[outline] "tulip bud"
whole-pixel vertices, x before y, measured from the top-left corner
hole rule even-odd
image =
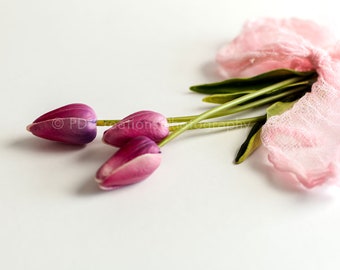
[[[132,139],[122,147],[99,168],[96,175],[96,179],[101,189],[108,190],[116,189],[121,187],[139,182],[143,180],[153,173],[159,166],[161,161],[161,154],[160,149],[154,141],[144,136],[140,136]]]
[[[114,125],[109,129],[105,131],[103,137],[103,141],[108,144],[118,147],[120,147],[133,138],[139,136],[145,136],[156,142],[158,142],[165,138],[169,133],[168,125],[167,120],[164,116],[156,112],[150,111],[140,111],[126,117]]]
[[[75,103],[64,106],[51,111],[44,114],[38,118],[31,124],[27,126],[27,130],[36,136],[49,140],[80,145],[90,143],[96,136],[97,131],[96,122],[96,114],[92,108],[84,104]]]

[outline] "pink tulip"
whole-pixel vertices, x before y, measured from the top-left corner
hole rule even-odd
[[[103,137],[103,141],[108,144],[118,147],[120,147],[133,138],[139,136],[145,136],[156,142],[158,142],[165,138],[169,133],[168,125],[167,120],[164,116],[156,112],[150,111],[140,111],[126,117],[114,125],[109,129],[105,131]]]
[[[121,148],[100,167],[96,175],[96,179],[101,189],[108,190],[116,189],[121,187],[139,182],[145,179],[155,171],[159,167],[161,160],[161,154],[160,149],[154,141],[144,136],[140,136],[132,139]]]
[[[31,124],[27,126],[27,130],[36,136],[49,140],[80,145],[90,143],[96,136],[97,131],[96,122],[96,114],[92,108],[84,104],[75,103],[64,106],[51,111],[44,114],[38,118]]]

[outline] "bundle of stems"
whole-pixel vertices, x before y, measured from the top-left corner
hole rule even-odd
[[[311,91],[311,86],[317,79],[317,74],[315,71],[305,72],[299,72],[287,69],[280,69],[271,71],[249,78],[235,78],[213,83],[191,86],[189,90],[206,95],[203,99],[204,102],[219,104],[198,115],[171,117],[167,118],[169,125],[170,134],[159,143],[158,146],[163,146],[187,130],[223,127],[240,127],[253,126],[237,154],[235,159],[235,163],[240,163],[246,159],[261,143],[260,136],[261,128],[265,124],[268,117],[279,114],[291,108],[292,104],[300,98],[307,92]],[[248,118],[237,118],[238,113],[251,111],[260,108],[266,108],[265,114]],[[120,120],[98,120],[96,125],[112,125]],[[217,121],[215,119],[228,117],[229,118]],[[230,120],[230,115],[237,116]]]

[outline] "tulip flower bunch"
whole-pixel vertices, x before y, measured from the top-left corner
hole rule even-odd
[[[197,115],[167,118],[158,112],[148,111],[140,111],[132,114],[121,120],[98,120],[93,109],[85,104],[70,104],[44,114],[27,127],[28,131],[39,137],[55,141],[72,144],[88,144],[97,136],[97,126],[111,126],[103,134],[103,142],[119,148],[98,170],[95,178],[100,188],[110,190],[142,181],[157,169],[161,161],[161,148],[187,130],[209,128],[217,128],[235,126],[239,127],[252,126],[248,136],[245,140],[236,156],[235,163],[240,163],[262,144],[267,148],[269,160],[277,170],[285,172],[303,187],[310,188],[320,185],[335,177],[340,169],[333,157],[339,157],[339,124],[340,116],[337,110],[340,97],[337,75],[340,71],[340,50],[332,35],[324,28],[310,21],[295,19],[261,19],[247,23],[239,36],[218,52],[217,59],[222,74],[226,76],[226,80],[214,83],[192,86],[190,90],[207,95],[203,100],[217,105]],[[265,109],[265,113],[255,117],[240,119],[236,117],[232,120],[228,116],[260,108]]]
[[[105,190],[114,189],[127,185],[141,181],[151,174],[160,164],[161,159],[159,146],[156,143],[168,135],[169,131],[167,126],[167,122],[165,117],[158,113],[150,111],[142,111],[131,115],[119,121],[112,120],[106,121],[96,119],[96,114],[92,108],[85,104],[76,103],[64,106],[51,111],[39,117],[31,124],[27,126],[27,130],[39,137],[50,140],[70,144],[81,145],[90,143],[94,140],[97,134],[97,125],[110,125],[115,124],[111,128],[105,131],[103,137],[103,142],[116,147],[120,148],[98,171],[96,175],[96,180],[101,188]]]
[[[209,94],[204,100],[210,102],[223,103],[198,115],[167,118],[158,112],[150,111],[138,111],[120,120],[98,120],[93,109],[88,105],[76,103],[64,106],[51,111],[37,118],[32,124],[28,125],[27,130],[39,137],[64,143],[80,145],[89,143],[95,139],[97,132],[97,126],[112,126],[103,133],[102,141],[109,145],[119,148],[97,171],[95,179],[101,189],[110,190],[139,182],[145,179],[157,169],[161,162],[161,152],[160,148],[185,131],[195,129],[227,127],[246,127],[255,124],[249,136],[241,148],[236,158],[236,163],[240,163],[259,145],[253,141],[254,131],[258,131],[266,121],[266,115],[247,118],[222,121],[202,121],[211,118],[218,118],[255,108],[264,105],[274,105],[270,111],[277,113],[278,105],[275,101],[280,100],[294,100],[310,89],[311,82],[315,80],[315,72],[309,72],[301,73],[290,70],[275,70],[255,77],[226,80],[218,83],[199,85],[190,87],[194,91]],[[248,92],[241,89],[251,84],[254,90]]]

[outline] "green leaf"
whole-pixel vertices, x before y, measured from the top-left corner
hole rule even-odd
[[[232,93],[220,94],[216,94],[210,95],[204,98],[203,99],[204,102],[206,102],[218,104],[222,104],[244,95],[245,94],[249,93],[249,91],[246,92],[242,91],[237,91],[239,92]]]
[[[266,123],[266,119],[263,120],[261,120],[254,124],[247,137],[243,144],[241,146],[236,156],[235,161],[236,165],[241,163],[253,153],[261,144],[261,138],[260,138],[262,126]],[[295,101],[289,102],[282,102],[280,101],[273,104],[271,106],[267,108],[267,119],[275,115],[279,115],[288,110],[292,108],[292,107],[297,101],[296,99]]]
[[[267,113],[267,119],[273,116],[282,114],[284,112],[292,108],[293,106],[296,102],[296,99],[295,101],[289,102],[282,102],[280,101],[275,103],[269,107],[268,107],[266,111]]]
[[[307,92],[311,91],[311,86],[314,80],[305,80],[295,83],[289,85],[276,90],[275,92],[266,94],[261,97],[250,100],[242,105],[248,104],[257,100],[261,100],[271,96],[273,96],[284,93],[288,93],[281,101],[292,101],[301,97]],[[256,90],[251,91],[237,91],[233,93],[219,94],[215,94],[204,97],[201,101],[218,104],[222,104],[233,100],[247,94],[256,92]],[[289,94],[290,92],[294,92],[291,95]]]
[[[261,137],[260,139],[262,125],[263,127],[264,123],[265,125],[266,119],[263,119],[254,124],[247,137],[243,144],[241,146],[237,154],[234,162],[237,164],[241,163],[253,153],[261,144]]]
[[[313,78],[317,75],[314,71],[306,72],[298,72],[293,70],[285,69],[279,69],[271,71],[252,77],[246,78],[235,78],[214,83],[191,86],[190,90],[200,93],[212,95],[213,94],[240,93],[240,91],[246,94],[263,88],[278,82],[291,78],[298,76],[299,77],[306,77],[306,79]]]

